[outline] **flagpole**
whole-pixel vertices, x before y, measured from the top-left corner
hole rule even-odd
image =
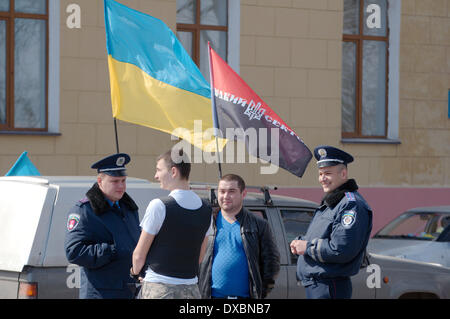
[[[219,125],[217,115],[217,111],[215,106],[214,93],[213,69],[212,65],[211,52],[211,48],[209,40],[208,43],[208,54],[209,60],[210,74],[211,96],[212,116],[213,118],[214,132],[216,143],[216,151],[218,163],[219,177],[220,180],[222,177],[222,170],[219,152],[219,148],[217,132],[219,131]]]
[[[218,160],[219,179],[223,178],[222,177],[222,171],[219,152],[218,138],[216,134],[215,138],[216,142],[216,152]]]
[[[116,149],[117,153],[120,153],[119,150],[118,133],[117,126],[117,121],[115,117],[114,118],[114,125],[115,135]]]

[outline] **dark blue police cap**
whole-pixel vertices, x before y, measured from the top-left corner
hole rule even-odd
[[[98,173],[104,173],[114,177],[127,176],[126,171],[125,165],[130,162],[130,155],[123,153],[119,153],[104,158],[97,162],[92,165],[91,168],[96,169]]]
[[[316,147],[314,151],[314,155],[317,160],[317,164],[319,168],[323,167],[334,166],[340,164],[346,165],[354,161],[353,156],[337,148],[330,146],[322,145],[317,147]]]

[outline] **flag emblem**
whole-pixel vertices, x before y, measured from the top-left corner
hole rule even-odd
[[[244,114],[248,116],[250,120],[254,119],[261,120],[262,117],[266,111],[264,108],[261,108],[261,103],[256,104],[258,105],[249,105],[245,111]]]
[[[342,217],[342,226],[345,228],[350,228],[353,224],[356,218],[356,213],[354,210],[350,210],[345,212]]]
[[[321,158],[324,157],[328,156],[327,155],[327,153],[325,149],[322,148],[318,150],[318,154],[319,154]]]

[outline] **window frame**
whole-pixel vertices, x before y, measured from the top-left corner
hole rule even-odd
[[[239,74],[240,72],[240,17],[241,5],[240,0],[228,0],[228,14],[227,25],[228,29],[227,34],[227,62],[234,71]],[[178,23],[177,25],[177,31],[184,31],[182,30],[178,30]],[[198,66],[197,61],[194,61]]]
[[[42,14],[15,12],[15,0],[10,0],[10,5],[9,12],[4,11],[0,11],[0,20],[6,21],[6,124],[0,124],[0,131],[11,132],[47,132],[49,128],[49,64],[50,36],[50,6],[49,0],[45,0],[46,8],[46,13]],[[14,82],[15,40],[15,18],[30,19],[45,20],[46,24],[46,41],[45,78],[45,126],[42,128],[16,128],[14,123],[15,119]]]
[[[390,56],[390,31],[391,33],[389,12],[390,6],[390,1],[386,0],[386,36],[378,36],[364,35],[364,0],[359,0],[359,27],[358,34],[344,34],[343,32],[342,42],[348,42],[355,43],[356,47],[356,55],[355,104],[355,132],[344,132],[341,128],[341,135],[343,139],[387,139],[389,132],[389,97],[390,93],[389,88]],[[385,88],[386,92],[385,97],[385,120],[384,135],[363,135],[362,130],[362,115],[363,103],[362,99],[363,65],[364,58],[363,55],[363,43],[368,40],[373,41],[386,42],[386,53]]]
[[[192,58],[195,63],[199,66],[200,60],[200,32],[206,30],[227,32],[227,39],[228,39],[229,25],[229,4],[228,2],[227,22],[227,26],[205,25],[201,23],[201,0],[195,0],[196,7],[195,18],[195,24],[177,23],[176,26],[176,30],[183,32],[188,32],[192,33]],[[228,56],[228,48],[228,41],[227,42],[227,54]]]

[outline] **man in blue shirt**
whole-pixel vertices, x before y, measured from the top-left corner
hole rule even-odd
[[[243,207],[243,201],[246,194],[245,183],[239,175],[227,174],[219,181],[218,190],[218,200],[221,210],[213,214],[214,220],[214,235],[209,243],[204,260],[201,266],[199,277],[199,286],[203,298],[265,298],[273,287],[280,268],[280,258],[279,253],[267,221],[253,214]]]
[[[217,214],[216,225],[217,231],[215,239],[213,259],[212,270],[212,297],[216,297],[223,298],[229,296],[234,296],[249,297],[249,278],[247,261],[240,232],[240,224],[233,212],[222,210]],[[234,198],[242,196],[238,191]]]

